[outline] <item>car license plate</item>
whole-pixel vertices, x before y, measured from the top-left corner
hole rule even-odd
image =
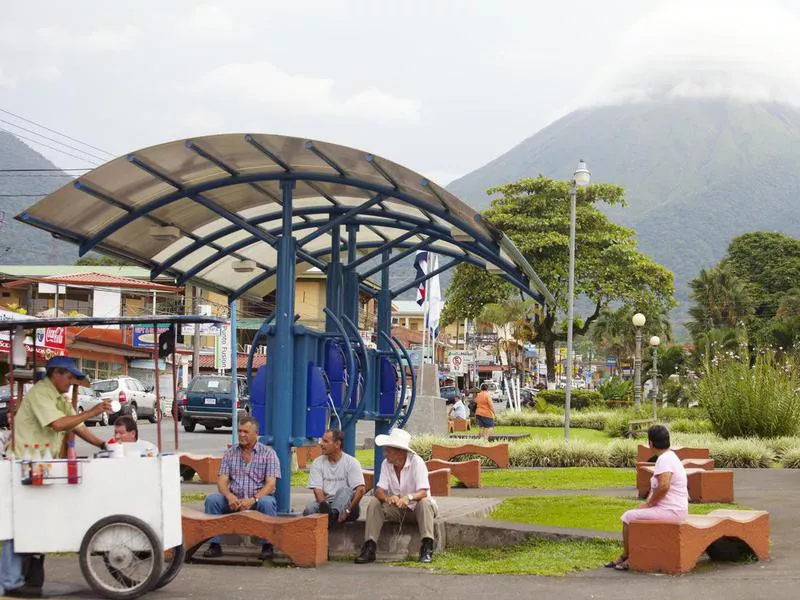
[[[0,402],[0,408],[6,408],[7,406],[7,402],[3,401],[5,402]]]
[[[208,405],[215,405],[216,403],[216,399],[214,398],[205,398],[205,404]]]

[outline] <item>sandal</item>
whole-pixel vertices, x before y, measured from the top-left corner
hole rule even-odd
[[[624,571],[629,570],[629,564],[627,559],[624,560],[613,567],[617,570]]]
[[[622,564],[627,562],[627,557],[625,556],[621,556],[617,559],[609,562],[604,565],[605,568],[614,568],[616,569],[618,565]]]

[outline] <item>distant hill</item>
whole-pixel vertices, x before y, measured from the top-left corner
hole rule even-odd
[[[629,206],[605,210],[613,220],[637,230],[640,249],[674,272],[679,307],[673,316],[675,326],[682,327],[688,306],[688,283],[702,268],[715,264],[722,256],[732,238],[744,232],[774,229],[800,238],[800,110],[787,105],[716,100],[678,100],[672,101],[597,107],[576,111],[549,125],[488,164],[449,184],[448,189],[479,211],[490,204],[485,188],[539,174],[560,179],[569,179],[580,157],[585,159],[592,173],[592,181],[624,185]]]
[[[40,199],[30,195],[46,195],[72,179],[62,171],[50,172],[3,172],[9,169],[57,169],[52,163],[11,134],[0,131],[0,266],[12,264],[73,264],[78,257],[77,246],[53,238],[47,233],[14,220],[14,217]]]

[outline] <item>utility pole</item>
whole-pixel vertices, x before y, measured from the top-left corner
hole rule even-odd
[[[200,337],[199,333],[200,325],[196,323],[192,342],[193,343],[192,360],[192,376],[195,377],[200,374]],[[193,287],[192,314],[198,314],[198,310],[200,297],[200,290],[195,284]],[[184,383],[188,386],[188,381]]]

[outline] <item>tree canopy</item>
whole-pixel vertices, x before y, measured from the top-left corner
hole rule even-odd
[[[597,208],[598,204],[625,204],[623,187],[607,184],[594,184],[577,190],[576,214],[575,294],[589,299],[594,307],[589,315],[582,317],[576,314],[575,334],[584,334],[603,308],[612,303],[621,303],[653,315],[665,312],[674,304],[672,273],[636,249],[635,231],[612,222]],[[569,194],[571,183],[539,176],[535,179],[528,178],[487,190],[489,194],[497,196],[483,214],[487,220],[507,234],[534,268],[557,301],[556,306],[547,306],[542,317],[533,322],[533,342],[545,344],[549,373],[553,373],[554,344],[567,338],[559,322],[566,310],[567,282],[569,254]],[[502,301],[513,293],[511,286],[477,268],[463,265],[458,267],[447,291],[446,319],[476,318],[486,303]]]

